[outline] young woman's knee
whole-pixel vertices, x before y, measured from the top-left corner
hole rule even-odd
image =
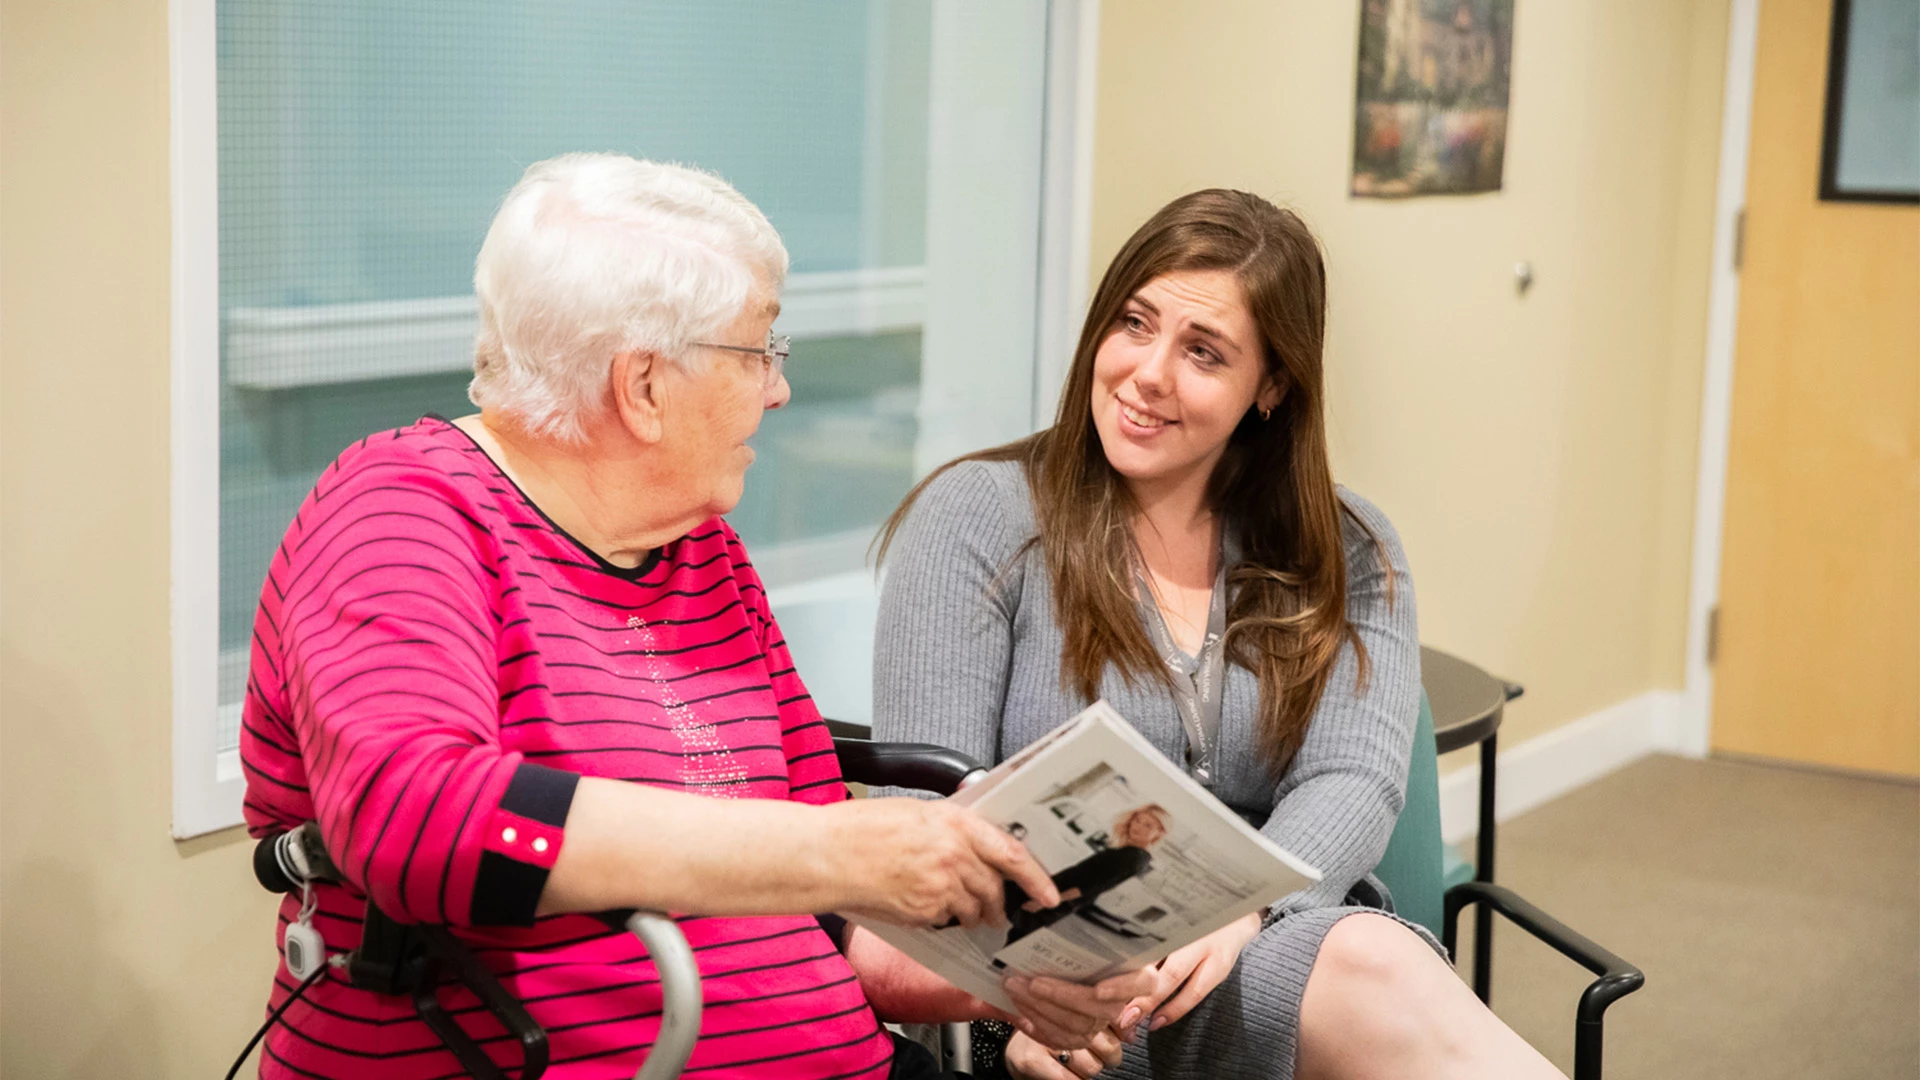
[[[1341,919],[1328,931],[1319,949],[1302,999],[1300,1040],[1296,1076],[1308,1080],[1379,1074],[1381,1064],[1419,1060],[1433,1042],[1432,1024],[1425,1013],[1423,960],[1432,962],[1433,952],[1418,936],[1399,923],[1382,915],[1356,914]]]
[[[1365,992],[1369,997],[1390,999],[1415,989],[1421,981],[1422,967],[1434,959],[1431,948],[1407,927],[1383,915],[1357,914],[1341,919],[1325,936],[1314,965],[1313,976],[1327,975],[1342,984]]]

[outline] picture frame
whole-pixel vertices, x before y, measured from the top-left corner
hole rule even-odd
[[[1905,204],[1920,204],[1920,82],[1914,71],[1920,64],[1920,0],[1834,0],[1830,38],[1818,197],[1821,201]]]
[[[1492,193],[1502,190],[1511,77],[1514,0],[1361,0],[1349,195],[1358,198],[1394,198]]]

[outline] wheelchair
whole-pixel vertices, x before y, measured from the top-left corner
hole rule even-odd
[[[361,944],[340,963],[351,986],[410,998],[419,1017],[476,1080],[537,1080],[547,1069],[549,1051],[546,1033],[474,955],[442,925],[401,925],[368,900]],[[624,928],[641,939],[660,974],[662,994],[662,1024],[657,1041],[636,1074],[636,1080],[669,1080],[680,1075],[698,1040],[702,1008],[700,976],[694,956],[676,921],[661,913],[618,910],[595,916],[613,928]],[[833,740],[846,782],[924,790],[944,797],[985,774],[985,769],[957,751],[925,744],[880,743],[838,736]],[[314,821],[261,839],[254,848],[253,867],[259,883],[271,892],[299,894],[306,883],[341,881]],[[517,1071],[504,1070],[467,1035],[439,1000],[439,989],[452,982],[469,989],[520,1045],[521,1064]],[[256,1044],[279,1017],[277,1011],[255,1037]],[[241,1060],[254,1049],[250,1042]]]
[[[476,1080],[538,1080],[548,1065],[547,1033],[445,926],[398,924],[368,900],[362,942],[343,963],[350,985],[412,999],[416,1013]],[[1570,929],[1515,894],[1488,881],[1470,881],[1445,889],[1442,938],[1451,954],[1460,911],[1476,904],[1495,910],[1599,977],[1580,998],[1575,1080],[1599,1080],[1603,1015],[1610,1004],[1644,984],[1641,971]],[[642,940],[661,975],[663,1022],[657,1039],[635,1080],[671,1080],[681,1073],[699,1037],[702,1000],[698,966],[677,923],[662,913],[620,910],[596,916],[613,928],[624,928]],[[985,768],[959,752],[930,744],[876,743],[853,735],[865,729],[828,720],[844,780],[852,784],[906,788],[947,796],[985,775]],[[1380,872],[1394,892],[1439,891],[1438,785],[1434,777],[1435,742],[1430,710],[1423,694],[1409,801]],[[309,822],[294,830],[264,837],[257,843],[253,860],[256,877],[270,892],[299,893],[304,882],[340,880],[327,855],[316,823]],[[516,1073],[503,1070],[461,1029],[438,999],[438,989],[452,981],[468,988],[519,1043],[522,1063]],[[970,1025],[950,1022],[939,1030],[941,1066],[964,1076],[975,1073]],[[1431,881],[1404,880],[1404,871],[1391,873],[1386,863],[1407,864],[1394,851],[1417,847],[1429,855]],[[1484,999],[1490,970],[1484,952],[1476,969],[1476,988]],[[255,1037],[258,1042],[278,1016],[277,1011]],[[994,1048],[984,1048],[987,1060],[998,1058]]]

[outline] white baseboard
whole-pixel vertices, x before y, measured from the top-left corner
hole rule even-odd
[[[1667,701],[1665,738],[1659,746],[1661,750],[1693,758],[1705,758],[1710,751],[1711,672],[1690,680],[1693,684],[1687,690],[1663,693]]]
[[[1680,744],[1685,695],[1675,691],[1650,691],[1574,721],[1499,753],[1495,820],[1505,821],[1656,752],[1687,752]],[[1477,832],[1479,769],[1478,762],[1440,777],[1442,836],[1449,843],[1458,843]]]

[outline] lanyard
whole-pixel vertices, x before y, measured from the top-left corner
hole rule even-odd
[[[1226,573],[1227,559],[1223,557],[1212,588],[1206,632],[1197,655],[1189,656],[1179,648],[1166,625],[1144,573],[1138,576],[1138,604],[1151,639],[1172,674],[1176,706],[1188,737],[1187,765],[1189,773],[1203,785],[1211,785],[1215,776],[1224,689],[1224,635],[1226,627]]]

